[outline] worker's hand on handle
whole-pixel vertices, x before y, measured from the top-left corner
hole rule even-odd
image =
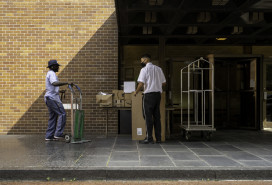
[[[136,98],[137,95],[137,92],[135,91],[134,90],[133,94]]]
[[[69,82],[68,81],[68,86],[69,84],[72,88],[74,84]]]
[[[137,87],[135,92],[134,93],[135,98],[136,96],[140,90],[142,90],[144,86],[144,83],[140,82],[139,83]]]

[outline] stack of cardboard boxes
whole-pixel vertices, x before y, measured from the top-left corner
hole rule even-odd
[[[100,107],[131,107],[132,103],[131,96],[132,93],[124,93],[124,91],[122,90],[114,90],[113,89],[112,94],[102,95],[96,95],[96,103],[99,103],[100,105]]]
[[[97,102],[100,106],[101,107],[112,107],[112,94],[98,94],[100,95],[96,95],[96,104]]]
[[[96,97],[96,102],[100,104],[101,107],[131,107],[132,121],[132,140],[143,140],[146,136],[146,128],[145,121],[143,117],[142,104],[142,92],[140,92],[137,96],[133,96],[132,92],[135,91],[135,82],[127,84],[129,85],[130,89],[126,88],[126,84],[124,84],[124,87],[125,91],[123,90],[114,90],[113,89],[112,94],[98,95]],[[160,110],[161,118],[161,131],[162,141],[165,141],[165,94],[163,91],[161,98]],[[155,140],[154,134],[153,130],[153,136]]]
[[[112,91],[113,95],[113,106],[116,107],[124,107],[124,94],[123,90],[114,90]]]
[[[133,93],[124,93],[124,91],[122,90],[113,90],[113,103],[114,107],[131,107],[132,102],[131,98],[131,94]]]

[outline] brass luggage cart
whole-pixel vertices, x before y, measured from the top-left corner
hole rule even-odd
[[[185,136],[186,140],[190,140],[193,132],[200,132],[202,137],[203,137],[205,133],[206,140],[210,140],[213,132],[217,130],[214,127],[214,65],[201,57],[201,58],[192,62],[185,67],[181,69],[181,126],[184,137]]]

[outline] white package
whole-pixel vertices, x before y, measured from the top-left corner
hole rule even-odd
[[[134,81],[125,81],[124,84],[124,93],[131,93],[135,91],[136,89],[135,90],[135,85],[136,85]]]

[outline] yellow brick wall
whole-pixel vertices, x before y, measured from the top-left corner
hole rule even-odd
[[[117,89],[118,83],[118,31],[115,10],[114,0],[20,0],[0,1],[0,18],[1,22],[0,33],[1,38],[0,43],[0,118],[0,134],[35,134],[40,133],[44,134],[47,127],[48,113],[43,98],[45,91],[45,77],[48,70],[46,67],[49,59],[56,59],[62,65],[58,74],[60,81],[70,81],[80,86],[83,92],[83,108],[85,111],[85,118],[86,132],[100,134],[104,133],[106,120],[105,115],[105,111],[102,111],[95,102],[95,95],[100,91],[109,92],[113,89]],[[109,124],[109,132],[114,134],[118,133],[117,113],[113,112],[110,117]],[[65,132],[69,132],[69,111],[68,114],[68,124]]]

